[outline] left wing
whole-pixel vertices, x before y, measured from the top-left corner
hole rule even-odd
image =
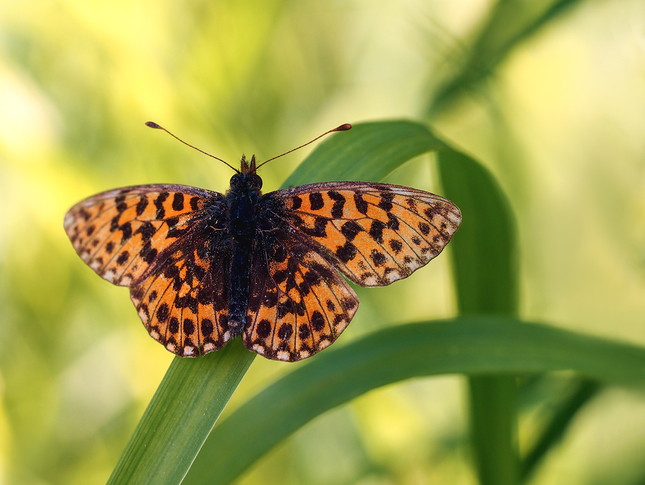
[[[208,227],[174,250],[166,259],[164,263],[137,285],[130,288],[131,298],[146,329],[154,339],[158,341],[170,351],[182,357],[194,357],[220,349],[231,337],[228,327],[229,279],[231,252],[224,233]]]

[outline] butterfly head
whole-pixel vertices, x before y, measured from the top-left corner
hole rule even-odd
[[[263,184],[262,179],[256,173],[256,162],[255,155],[252,156],[250,162],[247,162],[245,155],[242,155],[240,171],[233,175],[230,180],[230,185],[232,189],[238,187],[245,186],[259,192]]]

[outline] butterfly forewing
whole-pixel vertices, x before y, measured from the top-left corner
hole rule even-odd
[[[300,186],[276,192],[274,196],[284,200],[283,220],[300,233],[309,237],[318,245],[322,254],[329,259],[352,281],[362,286],[383,286],[406,277],[438,255],[449,241],[461,222],[460,210],[448,200],[430,193],[406,187],[379,183],[347,182],[330,182]]]
[[[159,255],[172,244],[181,244],[182,237],[193,227],[196,220],[204,217],[206,205],[212,206],[220,194],[187,186],[167,185],[148,185],[128,187],[100,193],[77,204],[66,214],[64,227],[77,253],[98,275],[116,285],[129,286],[159,262]]]

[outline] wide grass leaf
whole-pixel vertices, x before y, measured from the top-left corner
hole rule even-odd
[[[435,137],[427,126],[417,122],[402,120],[355,124],[350,131],[336,134],[317,147],[309,156],[291,175],[282,186],[288,187],[312,182],[361,180],[362,181],[379,181],[403,164],[415,157],[445,146],[439,139]]]
[[[460,314],[471,314],[490,313],[516,315],[518,304],[518,273],[515,223],[508,201],[489,171],[470,157],[454,150],[446,149],[437,153],[444,195],[455,203],[462,211],[463,221],[459,231],[450,243],[450,253],[457,294],[458,309]]]

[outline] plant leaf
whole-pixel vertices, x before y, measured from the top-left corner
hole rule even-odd
[[[514,220],[508,203],[503,193],[489,172],[470,157],[451,149],[445,149],[438,152],[439,169],[445,196],[461,208],[463,220],[458,232],[450,243],[450,253],[457,292],[459,314],[488,313],[516,315],[518,306],[517,261]]]
[[[599,382],[586,379],[577,379],[569,385],[572,389],[570,394],[564,402],[559,404],[554,414],[548,421],[534,445],[528,452],[522,461],[520,471],[520,475],[522,482],[527,482],[536,468],[553,445],[559,442],[579,410],[583,408],[603,387]]]
[[[535,0],[528,2],[513,0],[499,0],[495,6],[478,36],[468,50],[469,54],[457,71],[438,88],[427,111],[430,117],[443,110],[463,93],[474,90],[475,86],[490,76],[503,60],[523,41],[543,28],[581,2],[583,0]]]

